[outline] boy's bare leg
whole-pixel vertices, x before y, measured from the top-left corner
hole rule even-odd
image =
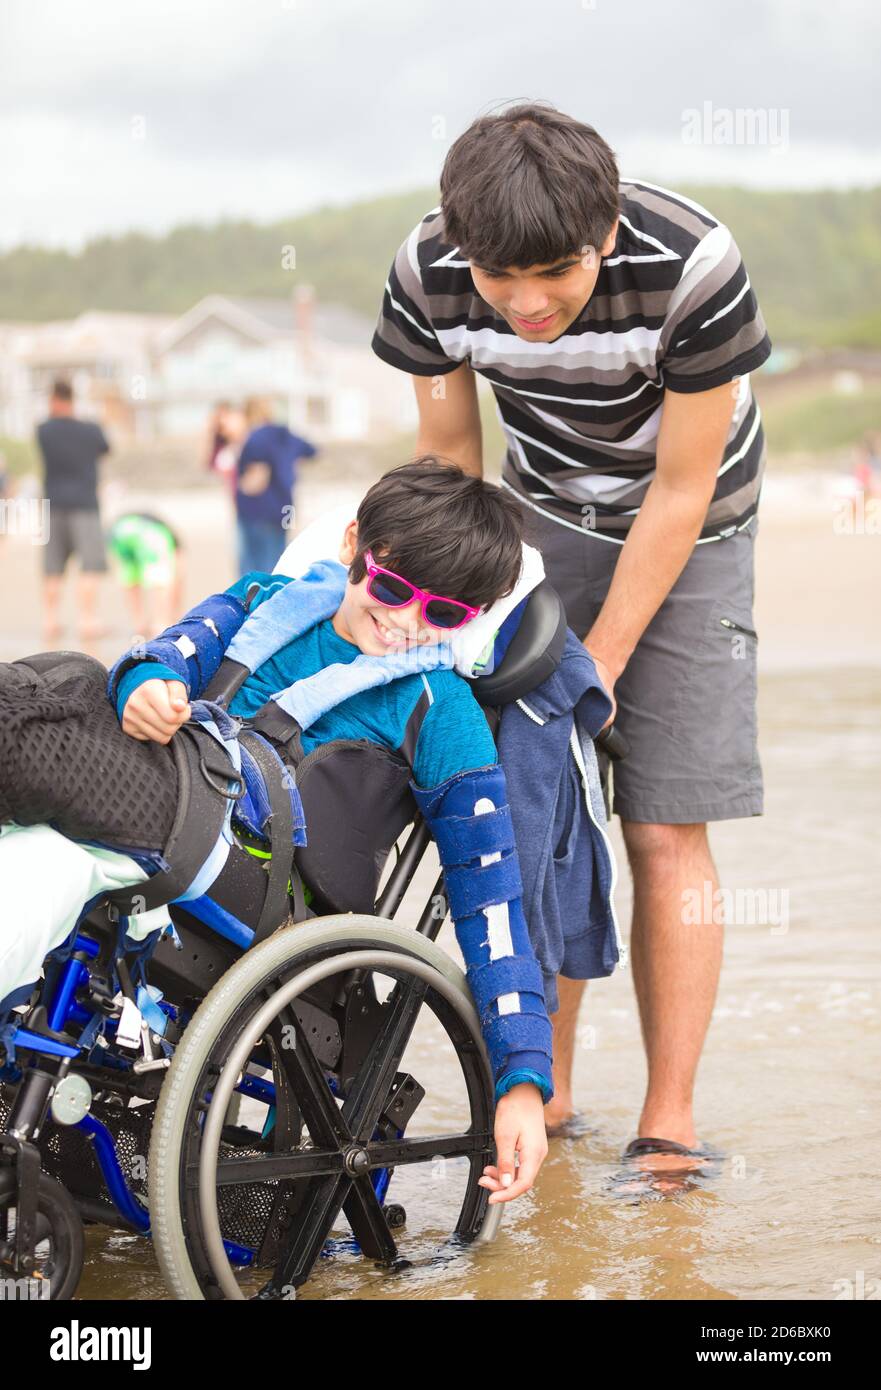
[[[60,621],[60,605],[62,585],[62,575],[48,575],[43,578],[43,640],[48,644],[56,642],[62,634],[62,629]]]
[[[585,980],[573,980],[563,976],[557,976],[559,1009],[550,1016],[553,1029],[553,1071],[554,1097],[545,1107],[545,1123],[548,1128],[556,1127],[572,1117],[575,1112],[572,1091],[572,1079],[577,1021],[580,1007],[586,984]]]
[[[692,1105],[695,1075],[715,1001],[722,959],[723,927],[710,922],[697,925],[682,921],[686,890],[696,890],[702,904],[707,882],[712,903],[718,883],[704,825],[655,825],[621,822],[633,876],[634,900],[631,944],[633,973],[648,1067],[648,1084],[637,1135],[672,1140],[691,1146],[696,1142]]]
[[[656,826],[623,821],[622,825],[633,877],[634,901],[631,943],[634,981],[648,1066],[648,1086],[638,1126],[638,1135],[672,1140],[691,1146],[696,1142],[693,1115],[693,1093],[697,1067],[714,1006],[722,959],[723,927],[712,922],[695,925],[682,922],[686,890],[695,889],[703,902],[707,882],[712,903],[718,882],[704,825]],[[578,1013],[586,982],[558,977],[559,1009],[552,1016],[555,1096],[545,1109],[546,1125],[556,1126],[573,1116],[572,1074]]]
[[[172,625],[185,610],[182,597],[182,587],[176,578],[170,584],[157,587],[153,592],[153,597],[155,608],[151,616],[157,633]]]
[[[145,624],[146,619],[143,587],[137,583],[125,587],[125,595],[132,635],[147,636],[152,635],[147,633]]]
[[[78,628],[80,639],[86,642],[102,635],[96,616],[99,582],[98,574],[88,572],[78,575]]]
[[[174,577],[167,595],[167,620],[162,626],[169,626],[185,611],[184,598],[184,563],[182,554],[179,550],[175,555],[174,570]]]

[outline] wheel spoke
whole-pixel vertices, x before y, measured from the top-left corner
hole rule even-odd
[[[371,1168],[396,1167],[427,1162],[440,1158],[477,1157],[482,1154],[490,1154],[492,1150],[492,1136],[488,1133],[443,1135],[374,1142],[366,1146]]]
[[[342,1109],[342,1116],[355,1138],[370,1139],[386,1102],[401,1059],[429,987],[421,980],[411,977],[404,983],[399,983],[387,1005],[388,1013],[376,1042],[356,1075]]]
[[[282,1062],[279,1056],[276,1040],[270,1037],[268,1041],[272,1067],[272,1076],[275,1089],[275,1115],[272,1130],[272,1146],[275,1151],[288,1151],[299,1143],[302,1130],[302,1114],[290,1087],[286,1085]]]
[[[280,1014],[270,1030],[284,1077],[291,1089],[314,1142],[328,1148],[336,1147],[345,1148],[351,1141],[351,1132],[330,1090],[322,1067],[314,1055],[305,1032],[293,1010],[285,1009]],[[295,1046],[286,1045],[282,1028],[293,1028]]]
[[[294,1152],[278,1152],[249,1159],[229,1159],[218,1165],[218,1182],[262,1181],[271,1177],[306,1180],[293,1194],[279,1191],[270,1222],[274,1223],[278,1209],[293,1200],[287,1243],[283,1234],[279,1242],[281,1251],[269,1289],[278,1290],[305,1282],[337,1218],[352,1181],[345,1168],[344,1151],[351,1146],[351,1134],[330,1089],[322,1066],[316,1057],[295,1010],[287,1008],[280,1013],[269,1030],[276,1065],[273,1070],[277,1086],[290,1091],[317,1148]]]
[[[337,1150],[308,1149],[285,1153],[270,1153],[242,1158],[223,1159],[217,1166],[217,1187],[222,1187],[282,1180],[309,1181],[315,1191],[323,1180],[342,1176],[346,1171],[344,1154]],[[487,1132],[474,1134],[450,1134],[374,1142],[365,1146],[370,1170],[419,1164],[443,1159],[468,1158],[480,1169],[479,1159],[483,1156],[488,1160],[492,1150],[492,1136]],[[380,1260],[395,1259],[396,1251],[381,1208],[369,1179],[357,1179],[344,1205],[345,1214],[364,1253]],[[187,1169],[188,1185],[196,1186],[199,1165],[192,1162]],[[305,1195],[301,1211],[311,1208],[315,1199],[314,1192]]]
[[[388,1225],[384,1211],[368,1174],[356,1179],[342,1207],[363,1254],[369,1258],[389,1264],[397,1258],[397,1247]]]
[[[339,1174],[345,1171],[344,1155],[336,1150],[307,1149],[285,1153],[270,1153],[220,1160],[217,1169],[217,1187],[223,1187],[287,1179],[302,1180]],[[188,1184],[198,1184],[198,1163],[190,1163],[187,1172]]]
[[[303,1206],[304,1218],[293,1232],[293,1237],[278,1259],[269,1288],[279,1293],[287,1286],[299,1287],[308,1277],[332,1229],[338,1214],[346,1198],[352,1179],[346,1174],[318,1179],[314,1182],[309,1202]]]

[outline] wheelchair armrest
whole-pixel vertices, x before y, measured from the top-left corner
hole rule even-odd
[[[519,699],[547,679],[559,665],[566,642],[567,622],[562,600],[548,580],[544,579],[531,593],[516,632],[497,668],[492,672],[479,677],[472,682],[473,693],[482,705],[504,705]]]

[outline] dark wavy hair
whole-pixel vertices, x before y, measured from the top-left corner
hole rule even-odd
[[[485,606],[511,592],[519,576],[522,560],[522,513],[519,504],[498,486],[466,473],[454,463],[433,455],[425,455],[389,471],[368,490],[357,512],[358,534],[357,552],[350,569],[350,580],[358,584],[366,575],[364,552],[371,550],[376,561],[425,589],[476,606]]]
[[[478,118],[450,147],[441,174],[441,203],[447,240],[459,247],[466,258],[485,268],[523,267],[552,263],[579,253],[587,246],[600,248],[619,213],[619,176],[615,154],[595,129],[547,105],[529,103]]]

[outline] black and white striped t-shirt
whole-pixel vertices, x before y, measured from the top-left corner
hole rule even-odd
[[[374,352],[397,368],[418,375],[444,375],[465,361],[492,384],[507,442],[502,481],[530,504],[561,523],[612,542],[622,543],[654,475],[656,442],[665,390],[696,393],[740,378],[737,404],[701,540],[716,540],[745,525],[757,508],[764,457],[763,430],[747,374],[769,357],[771,345],[741,257],[729,230],[699,205],[682,196],[639,180],[621,182],[621,214],[614,250],[603,261],[593,294],[574,323],[553,342],[524,341],[475,291],[468,263],[446,239],[441,210],[430,211],[401,247],[392,266],[373,343]]]

